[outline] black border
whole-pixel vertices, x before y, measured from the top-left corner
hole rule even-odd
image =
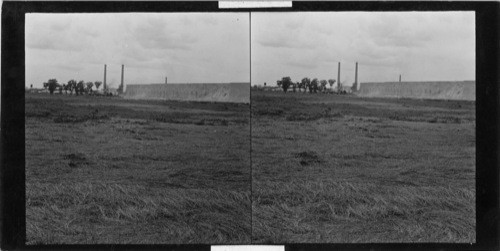
[[[148,12],[249,12],[318,11],[475,11],[476,19],[476,197],[476,244],[455,244],[411,243],[391,244],[387,243],[371,244],[285,244],[286,250],[329,250],[333,249],[350,250],[411,250],[415,249],[434,250],[499,250],[499,177],[498,162],[500,154],[498,148],[499,138],[498,124],[500,117],[499,87],[500,79],[500,43],[499,39],[500,21],[500,2],[342,2],[293,2],[293,8],[235,9],[218,9],[218,2],[64,2],[6,2],[2,6],[1,115],[1,172],[1,208],[2,218],[1,249],[15,250],[65,250],[69,249],[82,250],[92,249],[149,250],[210,250],[210,245],[63,245],[25,246],[25,163],[24,106],[25,59],[24,48],[24,14],[31,12],[59,13]]]

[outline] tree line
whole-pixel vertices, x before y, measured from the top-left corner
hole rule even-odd
[[[77,95],[90,94],[94,93],[92,89],[94,85],[98,90],[101,85],[103,85],[101,81],[90,82],[86,82],[82,80],[77,82],[76,80],[71,80],[69,81],[65,84],[58,83],[57,79],[49,79],[48,82],[44,82],[43,85],[44,88],[49,90],[49,94],[53,94],[57,89],[61,95],[64,90],[66,94],[68,94],[68,90],[72,96],[73,92]]]
[[[310,93],[314,93],[321,92],[323,93],[327,91],[327,85],[329,84],[331,89],[336,82],[337,81],[333,79],[323,80],[319,80],[316,78],[312,79],[305,77],[299,82],[293,82],[289,76],[281,78],[283,79],[277,81],[277,85],[282,88],[285,93],[291,88],[293,89],[293,92],[296,92],[297,87],[299,92],[303,89],[306,93],[308,89]]]

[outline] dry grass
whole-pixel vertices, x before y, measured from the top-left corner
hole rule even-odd
[[[68,244],[137,243],[141,244],[174,243],[250,243],[251,219],[250,182],[249,105],[178,102],[132,101],[114,98],[35,95],[26,95],[26,132],[27,244]]]
[[[349,96],[278,93],[252,91],[252,196],[253,230],[252,240],[257,243],[338,243],[407,242],[475,242],[475,114],[473,102],[403,100],[391,99],[366,99]],[[267,112],[271,109],[282,113]]]
[[[209,189],[205,190],[195,189],[152,189],[145,186],[87,182],[51,184],[38,182],[27,185],[27,234],[30,244],[65,243],[94,244],[116,243],[135,244],[180,243],[235,243],[248,242],[248,226],[244,224],[234,224],[238,222],[249,221],[249,192],[243,192]]]
[[[27,95],[26,100],[26,120],[27,232],[28,244],[85,243],[208,243],[212,244],[271,243],[475,242],[475,102],[396,99],[367,99],[348,96],[260,92],[252,92],[252,166],[250,170],[250,130],[248,105],[186,102],[131,101],[96,97],[50,97],[46,95]]]

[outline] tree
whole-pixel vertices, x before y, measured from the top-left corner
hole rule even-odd
[[[282,81],[281,80],[277,80],[277,84],[279,88],[280,87],[281,89],[282,85]]]
[[[95,84],[96,89],[99,89],[100,85],[101,87],[102,82],[100,81],[95,81],[94,86]]]
[[[82,80],[80,81],[76,84],[76,88],[75,89],[76,95],[83,95],[85,82]]]
[[[283,77],[281,81],[281,86],[285,93],[286,93],[288,89],[292,83],[291,78],[287,76],[288,77]]]
[[[301,80],[301,82],[297,82],[297,85],[298,87],[300,93],[302,88],[303,89],[304,88],[304,84],[302,82]]]
[[[47,89],[49,85],[48,82],[44,82],[43,85],[44,88]]]
[[[310,79],[306,77],[301,80],[301,84],[304,89],[305,92],[307,92],[307,88],[310,88]]]
[[[330,86],[331,89],[332,87],[336,81],[336,80],[333,79],[329,79],[328,82]]]
[[[58,84],[59,95],[60,94],[62,94],[63,86],[64,85]]]
[[[319,83],[317,78],[315,78],[311,81],[310,86],[310,90],[311,94],[313,90],[316,94],[317,92]]]
[[[92,93],[92,88],[94,84],[93,82],[87,82],[86,85],[86,90],[88,93]]]
[[[322,80],[320,81],[321,87],[321,91],[324,92],[326,91],[327,80]]]
[[[74,80],[70,80],[69,82],[68,80],[67,87],[69,90],[71,95],[72,95],[74,90],[75,90],[76,93],[76,88],[77,82]]]
[[[50,94],[52,95],[58,86],[57,80],[55,79],[49,79],[49,82],[48,80],[47,84]],[[46,89],[45,85],[46,83],[44,83],[44,86]]]

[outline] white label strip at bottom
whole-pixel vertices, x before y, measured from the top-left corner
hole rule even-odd
[[[222,245],[218,246],[211,246],[211,251],[284,251],[284,246],[282,245]]]

